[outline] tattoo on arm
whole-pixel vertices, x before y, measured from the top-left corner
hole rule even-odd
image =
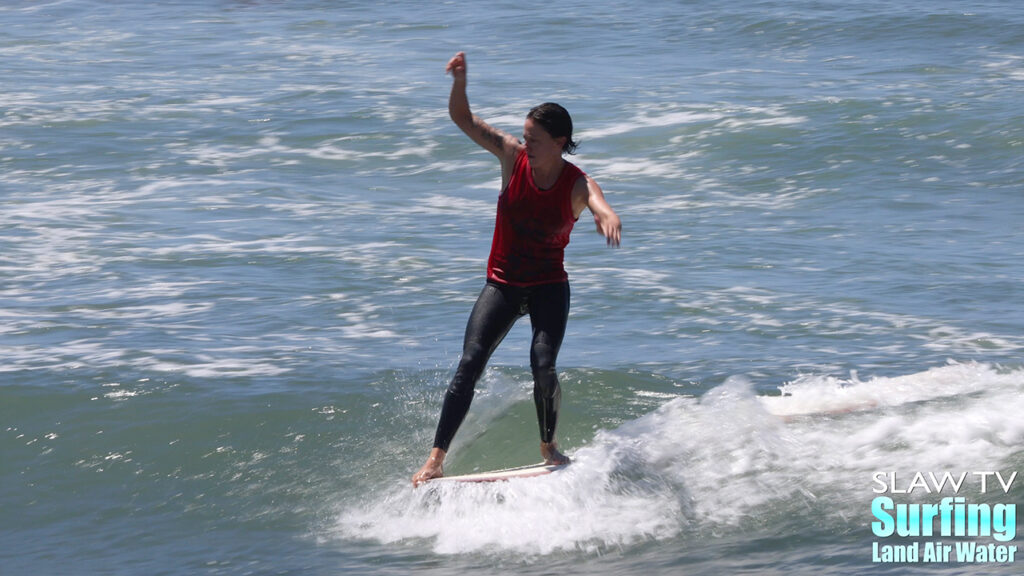
[[[492,130],[486,132],[485,136],[489,141],[494,146],[499,149],[503,149],[504,145],[504,138],[498,133]]]
[[[503,150],[506,142],[506,137],[502,132],[492,127],[478,117],[474,116],[474,122],[479,132],[482,141],[498,150]]]

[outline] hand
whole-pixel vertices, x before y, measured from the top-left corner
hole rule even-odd
[[[594,218],[598,233],[602,234],[606,239],[609,246],[620,247],[621,237],[621,222],[617,215],[613,212],[603,217],[595,213]]]
[[[454,79],[457,80],[465,81],[467,73],[467,66],[465,53],[460,51],[453,57],[449,61],[446,67],[446,73],[451,73]]]

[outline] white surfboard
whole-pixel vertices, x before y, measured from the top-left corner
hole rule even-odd
[[[570,464],[551,465],[541,463],[537,464],[506,469],[484,472],[453,476],[447,476],[430,480],[430,482],[491,482],[504,481],[516,478],[526,478],[544,475],[560,470],[568,466]]]

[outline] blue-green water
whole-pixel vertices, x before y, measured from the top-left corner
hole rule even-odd
[[[1,574],[622,574],[783,574],[928,573],[1018,574],[1020,563],[873,564],[872,545],[959,539],[878,537],[871,532],[874,472],[895,473],[902,489],[916,472],[970,474],[960,495],[974,502],[1024,504],[1024,475],[1008,488],[982,492],[976,471],[1024,472],[1024,293],[1024,10],[1015,2],[653,2],[525,6],[520,3],[6,2],[0,9],[0,509]],[[407,481],[425,457],[470,308],[482,284],[499,182],[497,164],[448,120],[445,63],[458,49],[467,51],[473,111],[515,135],[532,104],[555,99],[571,110],[582,145],[574,161],[598,180],[624,222],[623,247],[609,250],[584,216],[566,253],[574,303],[559,363],[564,398],[558,438],[577,463],[550,478],[486,486],[412,489]],[[526,326],[523,321],[498,350],[448,460],[449,473],[521,464],[537,460]],[[939,496],[918,490],[900,501],[935,502]]]

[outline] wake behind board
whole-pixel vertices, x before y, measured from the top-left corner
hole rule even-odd
[[[430,480],[430,482],[492,482],[505,481],[516,478],[527,478],[545,475],[566,468],[569,464],[548,465],[543,463],[506,469],[484,472],[453,476],[447,476]]]

